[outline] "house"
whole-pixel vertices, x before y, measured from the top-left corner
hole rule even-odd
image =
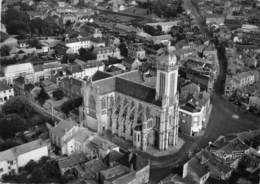
[[[180,105],[179,111],[179,115],[180,123],[179,121],[180,131],[181,131],[185,134],[192,136],[197,134],[201,132],[202,129],[206,127],[207,122],[210,115],[212,106],[210,103],[210,97],[209,93],[203,92],[202,93],[196,94],[190,99],[187,103]]]
[[[48,156],[48,144],[42,140],[39,139],[37,140],[20,145],[1,152],[0,153],[0,179],[4,174],[8,174],[12,173],[14,174],[18,173],[18,169],[25,166],[30,160],[36,161],[40,160],[40,158],[44,156]]]
[[[172,173],[170,174],[161,180],[158,184],[191,184],[191,182],[190,182],[186,179],[183,178],[176,174],[172,174]]]
[[[75,168],[87,162],[88,160],[86,156],[82,153],[76,153],[72,155],[71,155],[68,157],[62,158],[58,160],[58,164],[61,174],[63,174],[64,176],[65,173],[73,168]]]
[[[1,81],[0,82],[0,106],[4,104],[7,101],[13,96],[14,96],[14,91],[13,87],[9,86],[5,80]]]
[[[227,75],[225,85],[225,95],[229,96],[233,94],[234,91],[238,89],[242,89],[244,87],[252,84],[258,81],[259,79],[259,72],[257,71],[252,70],[250,71],[242,72],[232,76],[231,75]]]
[[[171,29],[173,26],[177,26],[179,22],[180,21],[171,21],[167,22],[161,22],[149,23],[145,24],[156,28],[157,26],[161,26],[162,30],[164,33],[168,33]]]
[[[109,167],[100,159],[94,159],[89,161],[84,164],[85,172],[84,178],[90,180],[90,179],[98,181],[100,181],[100,177],[99,173],[103,170],[105,170]]]
[[[34,72],[34,68],[32,64],[33,63],[23,63],[21,64],[17,64],[9,65],[5,67],[3,72],[4,72],[5,77],[8,83],[8,84],[12,84],[14,79],[21,76],[25,76],[29,74],[33,74]]]
[[[128,47],[128,56],[129,56],[133,58],[144,59],[146,57],[146,53],[145,51],[140,44],[130,44]]]
[[[183,178],[189,177],[195,182],[193,183],[201,184],[205,184],[210,175],[210,171],[209,170],[202,159],[201,161],[200,158],[196,156],[184,164],[183,169]]]
[[[91,48],[92,46],[97,47],[105,47],[105,40],[101,37],[97,36],[101,33],[95,32],[94,33],[92,36],[83,37],[73,38],[66,40],[65,45],[65,46],[69,48],[67,52],[70,53],[78,53],[78,50],[81,48]]]
[[[142,64],[140,60],[137,58],[133,59],[133,58],[128,57],[123,60],[123,64],[126,68],[127,71],[134,70],[140,69],[139,68]]]
[[[206,14],[205,20],[206,18],[206,24],[208,25],[213,24],[220,25],[224,25],[225,18],[226,17],[217,15],[211,14],[207,15]]]
[[[172,36],[168,34],[164,35],[154,36],[151,37],[151,42],[152,40],[153,44],[167,44],[172,40],[173,40]]]
[[[97,61],[102,61],[107,60],[110,58],[108,57],[113,57],[119,59],[121,58],[121,56],[119,48],[115,47],[117,48],[109,47],[99,47],[94,49],[94,53],[95,53],[97,57]]]
[[[90,148],[88,147],[88,143],[92,140],[95,134],[87,129],[83,128],[79,129],[71,138],[67,139],[64,143],[64,149],[66,154],[69,155],[76,153],[83,153],[89,158],[90,158],[94,157],[94,153],[92,154],[93,153],[89,151],[89,154],[86,154]]]
[[[96,155],[93,156],[100,158],[105,158],[110,152],[115,151],[119,152],[119,146],[118,146],[106,139],[102,137],[96,136],[94,136],[91,140],[90,142]],[[89,151],[92,151],[90,148]],[[87,151],[86,153],[88,154]]]
[[[52,48],[55,52],[55,54],[59,55],[57,56],[62,56],[66,54],[68,49],[70,48],[65,45],[60,43],[58,43],[58,44],[52,47]]]
[[[260,97],[256,96],[250,96],[249,99],[249,106],[259,108],[260,110]]]
[[[85,77],[84,74],[83,70],[81,66],[77,64],[72,64],[68,66],[67,66],[65,70],[66,70],[67,74],[68,77],[72,77],[76,79],[83,79]]]
[[[67,120],[63,120],[65,121],[60,121],[57,125],[53,127],[49,127],[49,131],[51,143],[59,150],[61,151],[61,154],[66,154],[67,150],[66,149],[66,140],[70,139],[79,129],[80,128],[77,123]]]
[[[74,78],[64,77],[66,78],[61,79],[59,83],[59,85],[66,96],[71,97],[77,97],[81,96],[81,93],[82,81],[79,80]]]
[[[91,46],[91,42],[89,37],[84,37],[80,38],[74,38],[70,39],[65,42],[65,46],[69,48],[67,51],[67,52],[72,53],[78,53],[78,50],[81,48],[90,48]]]

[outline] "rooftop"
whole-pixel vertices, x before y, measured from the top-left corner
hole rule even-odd
[[[115,166],[111,168],[104,170],[103,170],[100,172],[102,176],[106,179],[110,179],[116,177],[114,176],[118,176],[129,172],[131,170],[127,167],[122,165],[119,165]]]
[[[108,73],[104,72],[98,70],[92,77],[92,81],[95,81],[107,78],[112,77],[112,75]]]
[[[75,126],[77,126],[77,123],[73,121],[65,120],[64,121],[60,121],[56,127],[54,127],[51,131],[53,132],[51,133],[58,137],[62,137],[65,133]]]
[[[86,173],[90,176],[91,176],[91,177],[95,175],[101,171],[106,169],[108,168],[99,158],[98,160],[94,159],[95,160],[91,160],[89,161],[84,164]]]
[[[42,147],[47,146],[47,144],[40,139],[37,140],[20,145],[4,151],[0,152],[0,161],[9,160],[9,161],[14,160],[18,157],[18,156],[31,151],[34,150],[38,149]]]
[[[86,158],[85,154],[81,153],[76,153],[72,155],[71,155],[68,157],[64,158],[60,160],[58,160],[59,167],[62,168],[72,167],[73,166],[84,163],[87,161],[87,156]]]
[[[3,91],[7,90],[12,89],[7,83],[7,82],[3,80],[1,81],[0,82],[0,92]]]

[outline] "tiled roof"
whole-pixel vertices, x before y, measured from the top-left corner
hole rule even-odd
[[[119,163],[126,166],[130,168],[131,164],[133,164],[133,169],[136,171],[138,171],[149,165],[149,161],[147,159],[143,158],[137,154],[135,153],[128,153],[130,154],[126,154],[118,160]]]
[[[112,92],[116,91],[115,90],[115,77],[109,77],[111,78],[107,78],[95,81],[93,84],[93,86],[100,88],[99,89],[99,93],[102,94],[106,94]]]
[[[122,165],[117,165],[117,166],[104,170],[103,170],[100,172],[102,176],[106,179],[110,179],[116,176],[118,176],[129,172],[131,170],[127,167]]]
[[[107,78],[112,77],[112,75],[108,73],[104,72],[98,70],[92,77],[92,81],[96,81]]]
[[[120,74],[119,76],[118,74],[118,77],[132,81],[139,83],[143,83],[144,81],[144,80],[140,71],[136,70],[135,70],[133,71],[132,71]]]
[[[94,160],[89,161],[86,163],[84,165],[86,169],[87,170],[91,172],[91,174],[96,174],[103,170],[107,169],[107,166],[100,160],[99,159],[97,160],[94,159]]]
[[[117,77],[116,80],[116,91],[132,97],[136,98],[140,100],[160,106],[161,104],[161,102],[157,102],[155,99],[156,94],[156,90],[154,89],[143,85],[132,81]]]
[[[79,154],[77,153],[75,154],[74,154],[68,157],[62,159],[58,161],[58,164],[60,168],[65,168],[70,167],[83,163],[87,161],[87,159],[85,155],[86,154],[80,153]]]
[[[94,133],[84,128],[84,129],[79,130],[76,135],[73,136],[73,140],[74,139],[79,142],[83,143],[92,136],[94,135]]]
[[[113,184],[121,184],[128,183],[132,183],[132,181],[134,181],[136,177],[136,172],[133,172],[132,170],[132,172],[125,174],[117,178],[112,181]]]
[[[202,164],[200,159],[196,156],[192,158],[189,162],[189,167],[192,168],[193,172],[194,172],[200,177],[201,177],[207,174],[209,171],[206,166]]]
[[[62,137],[65,133],[75,126],[77,126],[77,123],[73,121],[63,120],[65,121],[60,121],[58,125],[52,129],[52,134],[53,134],[58,137]]]

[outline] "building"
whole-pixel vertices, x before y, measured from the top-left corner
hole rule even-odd
[[[156,28],[157,26],[161,26],[162,30],[164,33],[168,33],[171,29],[173,26],[178,26],[179,21],[178,23],[178,21],[171,21],[167,22],[161,22],[149,23],[145,24]]]
[[[178,141],[178,119],[178,101],[177,87],[178,71],[177,56],[167,51],[158,58],[158,66],[156,84],[156,88],[152,88],[144,85],[144,79],[142,75],[139,71],[133,71],[109,77],[95,81],[89,81],[85,82],[82,89],[83,101],[84,103],[81,114],[81,120],[83,125],[95,131],[99,134],[103,134],[106,130],[110,130],[114,134],[124,138],[133,142],[133,145],[138,149],[146,150],[149,145],[161,151],[167,150],[169,146],[175,146]]]
[[[239,73],[237,74],[232,76],[228,75],[226,78],[225,85],[225,95],[229,96],[233,94],[237,89],[241,89],[246,86],[253,84],[259,80],[259,72],[257,71],[248,71],[246,72]]]
[[[0,81],[0,106],[4,104],[7,101],[13,96],[14,96],[14,89],[8,85],[6,81],[4,80],[2,81]]]
[[[90,48],[91,46],[91,42],[89,38],[88,37],[84,37],[82,38],[78,38],[70,39],[66,41],[65,46],[69,48],[67,51],[67,52],[72,53],[78,53],[78,50],[81,48]]]
[[[81,95],[81,91],[80,93],[82,86],[82,84],[83,82],[77,79],[73,78],[66,77],[62,79],[61,78],[59,85],[62,90],[66,96],[75,98],[76,97],[80,97]]]
[[[121,58],[121,56],[119,48],[115,47],[117,48],[107,47],[99,47],[94,49],[94,53],[95,53],[97,57],[97,61],[101,61],[108,60],[110,56],[111,57],[119,59]]]
[[[129,71],[134,70],[138,70],[141,65],[142,65],[141,61],[137,58],[133,59],[133,58],[128,57],[123,60],[123,65],[124,65],[126,70]]]
[[[186,163],[184,164],[183,169],[183,178],[190,177],[193,182],[197,184],[205,184],[210,175],[210,171],[209,170],[205,164],[208,161],[206,160],[200,159],[200,158],[196,156],[194,157]]]
[[[13,79],[17,78],[21,76],[25,76],[29,74],[33,74],[34,72],[34,68],[32,64],[30,63],[21,63],[23,64],[19,64],[9,65],[5,67],[3,72],[4,72],[5,77],[8,83],[11,84],[13,83]]]
[[[71,170],[71,169],[79,167],[80,164],[83,164],[87,162],[88,160],[86,156],[82,153],[77,153],[73,154],[68,157],[62,158],[58,160],[58,164],[61,174],[66,174],[66,172]]]
[[[95,32],[94,32],[93,36],[86,37],[82,37],[74,38],[70,39],[65,42],[65,46],[69,48],[67,51],[69,53],[78,53],[78,50],[81,48],[91,48],[92,46],[97,47],[105,47],[105,42],[103,38],[98,36],[100,35],[97,31]]]
[[[50,138],[52,145],[54,145],[57,149],[61,151],[61,154],[65,154],[67,153],[66,144],[65,145],[66,140],[70,139],[80,128],[75,122],[67,120],[65,120],[60,122],[55,126],[53,127],[49,126],[49,130]]]
[[[185,134],[192,136],[197,134],[201,132],[206,126],[209,117],[211,113],[211,108],[212,106],[210,102],[210,97],[209,93],[203,92],[193,96],[188,102],[181,105],[180,104],[179,113],[179,121],[180,131]]]
[[[116,152],[118,155],[110,156],[113,152],[111,152],[104,160],[98,159],[92,160],[86,163],[84,169],[85,174],[84,177],[85,180],[94,182],[98,183],[117,184],[144,184],[149,182],[150,170],[150,165],[149,161],[143,158],[136,154],[130,153],[124,154]]]
[[[144,59],[146,57],[146,53],[145,51],[140,44],[132,44],[128,46],[128,56],[132,57],[133,58]]]
[[[25,166],[30,160],[36,161],[40,160],[40,158],[44,156],[48,156],[48,146],[46,143],[39,139],[25,144],[20,145],[4,151],[0,152],[0,179],[4,174],[17,173],[18,173],[18,169]]]

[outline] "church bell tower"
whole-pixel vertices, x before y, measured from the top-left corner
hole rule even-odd
[[[159,136],[159,149],[162,151],[168,149],[169,146],[174,146],[177,144],[178,138],[178,99],[177,87],[178,77],[178,68],[177,57],[174,52],[172,52],[168,49],[165,53],[158,57],[157,62],[158,63],[157,68],[156,94],[156,99],[162,102],[162,109],[160,117]]]

